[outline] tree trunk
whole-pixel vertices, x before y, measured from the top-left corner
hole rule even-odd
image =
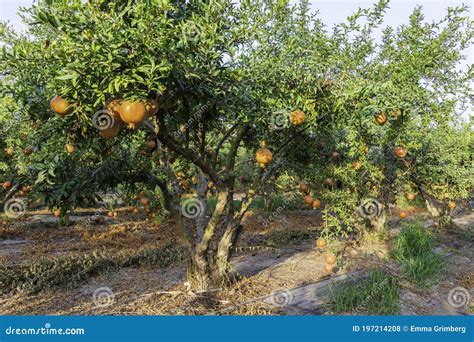
[[[216,261],[217,265],[217,269],[219,276],[225,279],[229,279],[230,277],[235,276],[230,271],[230,259],[232,255],[232,252],[239,235],[243,228],[239,223],[231,225],[224,233],[219,243],[217,253],[217,259]]]

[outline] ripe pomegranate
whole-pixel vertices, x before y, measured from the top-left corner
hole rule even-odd
[[[324,271],[328,272],[332,272],[333,270],[333,265],[329,264],[326,264],[324,268]]]
[[[257,150],[256,155],[256,160],[262,168],[272,160],[273,156],[271,151],[266,148],[261,148]]]
[[[146,117],[153,117],[158,112],[159,106],[157,101],[153,99],[149,99],[145,101],[146,115]]]
[[[148,198],[144,197],[143,196],[140,200],[140,204],[144,206],[146,206],[149,202]]]
[[[55,96],[50,102],[50,106],[52,111],[61,116],[64,116],[71,113],[73,109],[70,103],[64,98],[60,96]]]
[[[335,264],[337,259],[336,260],[336,256],[332,254],[328,254],[325,259],[326,263],[330,265],[331,265]]]
[[[157,145],[155,140],[153,138],[149,137],[146,142],[146,144],[147,148],[151,150],[155,149]]]
[[[399,109],[394,109],[391,113],[391,117],[396,120],[401,113],[401,110]]]
[[[448,208],[452,210],[453,209],[456,207],[456,203],[453,201],[448,201],[448,205],[447,203]]]
[[[303,197],[304,203],[310,205],[314,202],[314,198],[310,195],[307,195]]]
[[[358,161],[354,161],[351,165],[351,167],[355,170],[356,170],[360,169],[361,165],[362,164]]]
[[[331,158],[335,161],[337,161],[341,159],[342,155],[340,152],[336,151],[334,151],[331,156]]]
[[[326,241],[322,238],[320,238],[316,240],[316,246],[320,248],[322,248],[326,246]]]
[[[399,216],[399,217],[403,219],[404,218],[408,217],[408,213],[405,211],[400,211]]]
[[[310,189],[308,184],[304,182],[302,182],[299,184],[299,188],[300,192],[304,193],[308,193]]]
[[[133,214],[137,214],[141,211],[136,207],[133,207],[132,212]]]
[[[114,125],[111,127],[100,131],[101,138],[102,137],[106,139],[110,139],[116,137],[120,131],[121,127],[121,122],[119,121],[115,121]]]
[[[2,186],[4,190],[7,190],[11,188],[12,184],[10,181],[7,181],[3,183]]]
[[[314,209],[318,209],[319,208],[321,203],[320,200],[316,199],[314,199],[313,203],[312,201],[312,206]]]
[[[140,101],[131,101],[127,100],[123,101],[119,109],[120,116],[123,122],[127,123],[129,128],[134,129],[136,125],[140,123],[145,119],[146,115],[146,108],[144,103]]]
[[[408,198],[406,199],[410,201],[414,200],[415,196],[415,194],[411,192],[409,192],[405,194],[405,197]]]
[[[27,146],[23,151],[24,154],[28,156],[29,155],[31,155],[33,151],[33,147],[31,146]]]
[[[394,148],[394,153],[397,158],[405,158],[408,152],[406,148],[400,147],[398,146]]]
[[[374,118],[375,122],[379,125],[382,126],[386,124],[388,119],[386,114],[384,113],[386,112],[381,112],[376,114],[375,113]]]
[[[68,154],[71,154],[75,152],[75,148],[74,145],[73,145],[69,143],[65,144],[65,149]]]
[[[290,122],[295,126],[303,124],[305,121],[305,115],[303,111],[299,109],[294,111],[290,114]]]
[[[53,215],[56,217],[60,217],[61,215],[61,210],[59,209],[57,209],[53,211]]]
[[[123,121],[121,119],[119,110],[122,103],[122,100],[118,99],[112,99],[114,100],[110,100],[106,105],[106,108],[109,112],[114,118],[114,119],[119,121],[119,122]]]

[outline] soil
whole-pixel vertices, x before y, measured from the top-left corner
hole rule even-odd
[[[411,212],[409,219],[402,220],[392,211],[387,239],[371,239],[356,244],[346,239],[324,248],[315,248],[315,242],[321,228],[320,210],[281,213],[277,218],[268,219],[269,214],[250,212],[244,220],[244,230],[232,262],[238,280],[231,285],[204,293],[196,293],[189,290],[186,281],[186,263],[178,261],[164,268],[145,266],[111,271],[100,274],[73,288],[46,290],[34,295],[22,293],[4,295],[0,300],[0,314],[26,315],[30,314],[55,315],[124,315],[241,314],[331,314],[330,308],[319,299],[305,292],[307,302],[298,306],[282,305],[272,300],[272,295],[281,291],[292,296],[314,288],[323,290],[345,277],[377,268],[382,268],[396,275],[400,267],[389,258],[390,238],[398,233],[402,221],[422,220],[429,230],[431,223],[423,211],[418,209]],[[171,221],[156,224],[139,215],[131,215],[124,208],[117,219],[107,219],[99,225],[89,219],[92,209],[75,216],[72,224],[67,227],[57,227],[55,218],[43,212],[34,213],[18,222],[0,226],[0,259],[8,265],[31,262],[41,257],[80,255],[102,248],[110,252],[133,251],[146,246],[160,246],[171,243],[180,244],[184,242]],[[462,287],[470,291],[470,296],[474,299],[474,213],[467,209],[456,217],[457,228],[438,232],[438,250],[449,254],[449,267],[446,277],[433,288],[420,288],[401,279],[401,292],[400,315],[465,315],[474,313],[472,300],[468,305],[457,308],[449,304],[448,295],[453,288]],[[336,253],[338,260],[333,273],[324,272],[324,258],[328,252]],[[93,299],[98,293],[104,294],[102,303]],[[308,310],[317,301],[318,306]]]

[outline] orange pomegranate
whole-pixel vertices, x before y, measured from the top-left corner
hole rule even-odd
[[[322,248],[326,246],[326,241],[322,238],[320,238],[316,240],[316,246],[320,248]]]
[[[451,210],[455,208],[456,207],[456,203],[453,201],[448,201],[447,205],[450,210],[451,208]]]
[[[303,182],[302,181],[299,185],[299,190],[303,193],[308,193],[309,191],[309,185],[307,183]]]
[[[73,108],[72,107],[70,103],[64,98],[60,96],[55,96],[50,102],[50,106],[52,111],[61,116],[64,116],[71,113]]]
[[[119,109],[120,117],[123,122],[127,123],[129,128],[134,129],[136,125],[140,123],[145,119],[146,115],[146,108],[144,103],[140,101],[131,101],[127,100],[122,102]]]
[[[386,114],[384,113],[386,112],[381,112],[376,114],[375,113],[374,118],[375,122],[379,125],[382,126],[386,124],[388,119]]]
[[[313,201],[314,203],[314,199],[311,195],[307,195],[303,197],[304,203],[310,205],[312,205]]]
[[[394,153],[397,158],[405,158],[408,152],[406,148],[400,147],[398,146],[394,148]]]
[[[409,192],[405,194],[405,197],[408,198],[406,199],[410,201],[414,200],[415,196],[415,194],[411,192]]]
[[[318,209],[319,208],[321,204],[320,200],[316,199],[314,199],[312,203],[312,207],[315,209]]]
[[[14,153],[14,149],[12,147],[8,147],[5,149],[5,152],[8,156],[12,156]]]
[[[69,143],[65,144],[65,149],[68,154],[71,154],[75,152],[75,148],[74,145],[73,145]]]
[[[336,260],[336,256],[332,254],[328,254],[325,258],[326,263],[330,265],[331,265],[335,264],[337,259]]]
[[[148,198],[144,197],[143,196],[140,200],[140,204],[144,206],[146,206],[149,202]]]
[[[3,183],[2,186],[4,190],[7,190],[11,188],[12,184],[10,181],[7,181]]]
[[[295,126],[303,124],[305,121],[305,115],[303,111],[299,109],[297,109],[290,114],[290,122]]]
[[[351,167],[355,170],[356,170],[360,169],[361,165],[362,164],[358,161],[354,161],[351,165]]]
[[[100,134],[102,138],[106,139],[110,139],[116,137],[120,131],[121,127],[121,122],[119,121],[115,121],[113,126],[109,128],[102,130],[100,130]]]
[[[404,211],[400,211],[399,216],[399,217],[403,219],[404,218],[408,217],[408,212]]]
[[[256,160],[262,168],[272,160],[273,156],[272,152],[268,149],[264,147],[257,150],[256,155]]]
[[[119,110],[122,103],[122,100],[120,99],[112,99],[114,100],[110,100],[106,105],[106,109],[114,118],[116,120],[121,122],[122,121],[121,119]]]
[[[53,211],[53,215],[56,217],[60,217],[61,215],[61,210],[59,209],[57,209]]]
[[[324,267],[324,271],[328,272],[332,272],[333,270],[333,265],[331,264],[326,264]]]

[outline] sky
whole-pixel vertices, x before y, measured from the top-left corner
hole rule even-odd
[[[474,8],[474,0],[391,0],[385,17],[385,21],[382,27],[389,26],[398,26],[404,23],[408,23],[408,18],[416,5],[423,5],[423,12],[427,21],[432,21],[443,17],[448,7],[460,5],[464,3],[470,7]],[[354,0],[311,0],[310,2],[313,10],[319,10],[319,18],[329,27],[344,20],[350,15],[359,7],[365,8],[370,7],[377,0],[364,0],[360,1]],[[10,21],[14,27],[20,29],[24,27],[17,15],[17,11],[20,6],[30,6],[35,0],[0,0],[0,21]],[[466,64],[470,64],[474,63],[474,49],[466,52],[468,56],[468,60]],[[471,16],[474,17],[474,10]]]

